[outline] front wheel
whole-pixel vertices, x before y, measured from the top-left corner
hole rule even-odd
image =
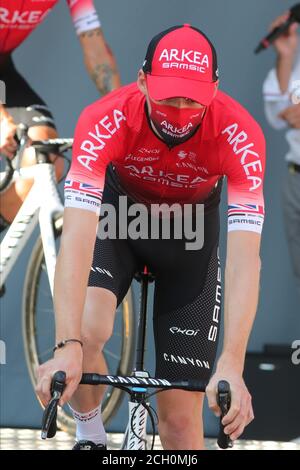
[[[46,268],[41,238],[39,238],[34,247],[29,262],[24,285],[23,304],[23,336],[26,360],[32,383],[35,389],[37,382],[37,367],[51,358],[53,354],[52,349],[55,342],[55,328],[53,304]],[[135,328],[131,288],[128,292],[123,302],[117,309],[113,335],[103,350],[110,375],[130,375],[132,371],[134,346]],[[120,389],[108,386],[102,405],[102,415],[104,423],[108,421],[117,410],[121,402],[123,393]],[[60,428],[69,433],[75,435],[75,425],[68,406],[58,410],[58,424]],[[54,223],[56,241],[58,250],[62,229],[62,216],[58,216]]]

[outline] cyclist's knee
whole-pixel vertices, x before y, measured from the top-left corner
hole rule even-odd
[[[202,411],[204,396],[204,394],[187,394],[187,392],[177,391],[169,391],[159,397],[158,402],[159,430],[162,437],[166,437],[166,436],[183,439],[185,435],[189,434],[193,432],[197,433],[202,432]]]
[[[57,131],[53,127],[45,126],[34,126],[29,128],[28,132],[28,136],[29,136],[31,140],[44,140],[56,138],[58,137]]]
[[[189,431],[194,424],[195,417],[191,413],[187,413],[186,409],[178,410],[174,410],[166,413],[159,417],[159,425],[160,433],[168,434],[173,433],[171,434],[179,435],[183,434],[184,435]],[[197,418],[200,419],[200,417]]]
[[[83,350],[85,354],[99,354],[102,350],[105,345],[110,338],[111,337],[113,328],[109,325],[99,325],[98,329],[96,330],[87,327],[82,329],[81,337],[83,344]]]
[[[203,426],[201,413],[195,413],[195,410],[183,408],[179,410],[173,409],[173,410],[163,415],[163,417],[159,416],[159,420],[158,429],[161,440],[166,449],[204,449],[203,434]],[[178,447],[179,444],[185,447]]]
[[[99,347],[102,348],[112,335],[114,324],[114,317],[116,306],[116,300],[115,295],[105,289],[95,288],[88,288],[83,318],[82,328],[82,332],[81,332],[85,350],[91,352],[95,351],[99,352]]]

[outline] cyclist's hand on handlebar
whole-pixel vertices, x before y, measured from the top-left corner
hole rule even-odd
[[[242,376],[240,372],[234,369],[233,365],[227,364],[226,366],[218,365],[216,373],[212,377],[206,389],[209,407],[217,416],[221,416],[221,411],[217,403],[217,385],[220,380],[225,380],[229,382],[231,390],[231,405],[228,414],[223,418],[222,423],[225,427],[224,430],[225,434],[229,435],[232,441],[236,440],[243,432],[245,427],[254,419],[251,396],[245,384]]]
[[[0,134],[1,138],[0,143],[0,153],[11,159],[13,158],[17,149],[17,143],[14,137],[15,137],[17,131],[17,127],[12,117],[7,115],[1,117],[0,124]]]
[[[46,406],[50,400],[51,396],[50,392],[51,382],[54,373],[61,370],[66,373],[66,387],[58,405],[62,406],[67,402],[68,402],[77,388],[82,376],[82,359],[83,357],[81,345],[75,343],[71,343],[55,352],[55,357],[42,365],[38,369],[38,382],[36,388],[37,394],[44,406]]]

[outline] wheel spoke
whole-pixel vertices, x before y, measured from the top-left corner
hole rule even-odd
[[[118,355],[114,353],[111,351],[104,349],[104,353],[105,357],[106,355],[116,360],[120,360],[120,355]]]

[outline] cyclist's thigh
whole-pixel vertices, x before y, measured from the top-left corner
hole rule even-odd
[[[199,379],[208,380],[212,372],[216,353],[219,328],[221,304],[221,273],[218,255],[219,225],[219,216],[217,208],[205,217],[205,243],[202,250],[192,251],[186,251],[182,240],[170,240],[170,248],[175,254],[175,264],[164,265],[164,257],[169,245],[165,244],[164,250],[161,254],[161,265],[156,274],[156,280],[154,306],[154,331],[156,350],[156,376],[164,377],[171,380],[190,379]]]
[[[93,259],[88,285],[90,287],[96,287],[105,289],[113,293],[116,297],[118,306],[120,304],[127,293],[135,273],[139,267],[139,262],[137,258],[134,254],[129,245],[128,240],[118,239],[118,223],[116,229],[116,237],[105,238],[101,236],[99,230],[96,239],[94,250]],[[105,204],[112,204],[116,212],[116,220],[118,220],[118,206],[119,196],[115,190],[108,184],[109,176],[107,172],[106,182],[103,195],[103,208]],[[100,219],[99,226],[102,223]]]

